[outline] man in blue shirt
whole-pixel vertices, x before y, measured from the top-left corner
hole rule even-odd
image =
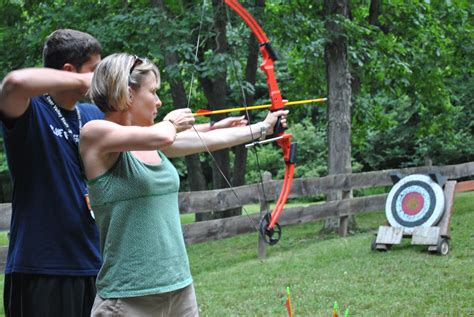
[[[99,238],[92,211],[88,209],[86,184],[78,151],[79,131],[86,122],[102,118],[102,114],[94,105],[79,103],[90,86],[94,69],[101,60],[101,47],[99,42],[89,34],[63,28],[54,32],[48,37],[43,50],[44,68],[29,68],[12,71],[4,78],[0,90],[0,121],[10,173],[13,182],[12,213],[9,248],[5,273],[4,304],[6,316],[89,316],[95,295],[95,279],[101,264],[99,248]]]

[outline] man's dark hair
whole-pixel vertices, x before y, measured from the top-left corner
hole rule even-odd
[[[101,53],[101,46],[97,39],[87,33],[69,29],[59,29],[49,35],[45,43],[43,51],[43,63],[45,67],[57,69],[62,69],[64,64],[69,63],[76,67],[78,69],[94,55]]]

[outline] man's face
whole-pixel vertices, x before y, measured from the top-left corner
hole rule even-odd
[[[92,55],[90,59],[86,62],[79,68],[77,70],[78,73],[84,73],[93,72],[101,60],[101,58],[100,54],[94,54],[96,55]]]

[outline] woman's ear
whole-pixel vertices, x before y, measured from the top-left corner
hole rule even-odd
[[[133,91],[130,86],[129,88],[128,86],[128,100],[131,102],[133,99]]]

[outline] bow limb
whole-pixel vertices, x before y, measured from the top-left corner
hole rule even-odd
[[[224,2],[239,15],[252,31],[258,42],[260,51],[263,57],[263,61],[260,67],[266,74],[270,98],[272,106],[270,108],[271,111],[275,111],[284,108],[284,103],[277,82],[274,72],[274,61],[278,59],[265,33],[253,16],[236,0],[225,0]]]
[[[297,144],[291,142],[291,134],[285,134],[282,139],[277,141],[280,147],[282,148],[285,162],[285,173],[283,185],[278,199],[276,204],[273,210],[271,215],[271,219],[268,225],[268,230],[272,230],[274,227],[285,205],[289,195],[293,181],[294,172],[296,155],[296,148]]]
[[[260,232],[265,241],[270,244],[274,244],[278,242],[281,236],[281,229],[277,222],[280,215],[286,203],[291,187],[293,179],[296,153],[296,144],[291,141],[292,135],[285,133],[279,119],[274,128],[274,137],[282,137],[276,142],[282,150],[285,163],[285,175],[282,189],[275,207],[271,213],[265,215],[260,224]],[[271,102],[270,111],[275,111],[283,109],[285,104],[281,95],[275,75],[274,62],[278,59],[264,31],[250,13],[236,0],[223,0],[227,5],[239,15],[252,31],[258,42],[260,51],[264,59],[259,67],[265,72],[268,90]]]
[[[285,205],[289,195],[293,181],[294,169],[295,166],[294,163],[285,163],[285,175],[283,184],[279,198],[272,213],[271,221],[268,226],[268,229],[273,229]]]

